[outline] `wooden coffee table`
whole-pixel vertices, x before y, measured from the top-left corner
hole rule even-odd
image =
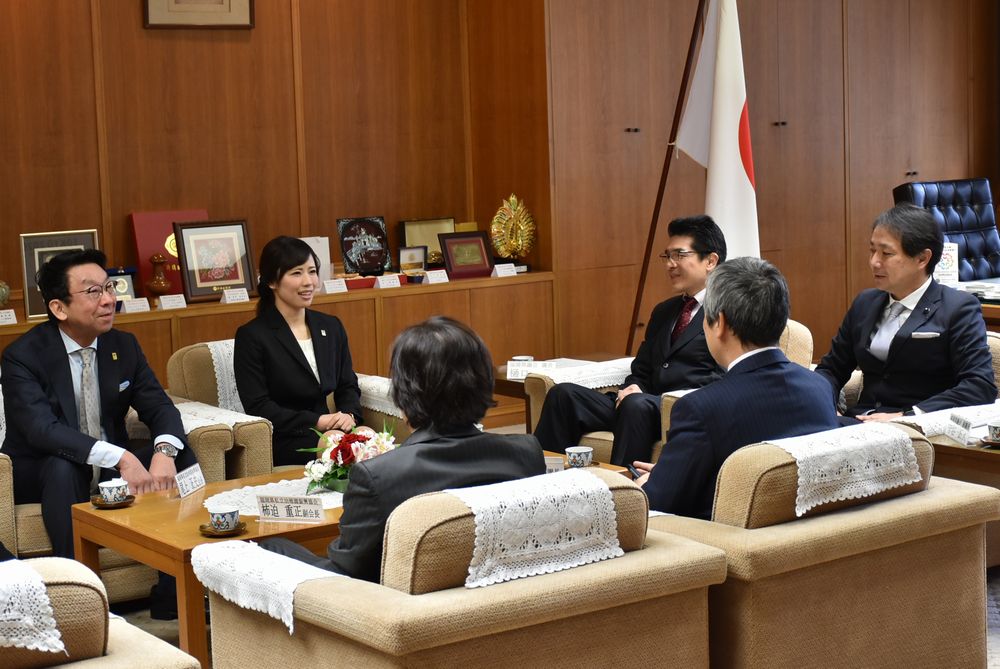
[[[208,514],[203,505],[205,499],[225,490],[297,478],[300,471],[278,471],[270,474],[207,484],[204,488],[183,499],[179,498],[176,490],[141,494],[127,509],[99,510],[88,502],[74,505],[72,511],[76,559],[99,574],[98,550],[102,547],[111,549],[176,578],[180,647],[196,658],[206,668],[210,666],[204,608],[204,588],[195,576],[191,564],[191,551],[196,545],[225,540],[205,537],[199,531],[199,526],[208,522]],[[247,531],[233,539],[254,540],[270,536],[282,536],[303,544],[315,552],[322,553],[329,542],[339,534],[339,520],[343,509],[326,509],[324,522],[318,524],[259,522],[256,516],[240,518],[247,524]]]

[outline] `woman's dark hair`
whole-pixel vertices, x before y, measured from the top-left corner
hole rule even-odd
[[[68,304],[72,299],[68,284],[68,271],[74,267],[85,264],[98,264],[103,270],[106,266],[106,256],[102,251],[95,249],[84,249],[68,251],[55,255],[42,265],[35,277],[38,288],[42,295],[45,304],[49,319],[53,321],[57,320],[48,306],[51,300],[56,299]]]
[[[491,355],[481,338],[468,326],[447,317],[435,316],[422,323],[407,328],[397,337],[393,345],[390,365],[391,397],[414,429],[434,428],[439,432],[468,427],[481,420],[489,407],[494,406],[493,395],[494,375]]]
[[[268,242],[264,247],[261,253],[259,267],[258,293],[260,297],[257,307],[257,313],[261,314],[267,308],[275,304],[274,293],[269,284],[279,282],[286,272],[293,268],[303,264],[311,257],[314,261],[318,272],[320,268],[319,258],[308,244],[300,239],[288,236],[279,236]]]

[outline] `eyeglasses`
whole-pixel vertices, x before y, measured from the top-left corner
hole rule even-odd
[[[685,258],[698,253],[692,250],[675,249],[673,250],[666,251],[658,255],[660,260],[664,263],[672,262],[676,264]]]
[[[96,301],[100,300],[103,293],[107,293],[113,297],[117,298],[116,281],[110,280],[103,286],[94,285],[84,290],[72,292],[69,294],[86,294],[91,300]]]

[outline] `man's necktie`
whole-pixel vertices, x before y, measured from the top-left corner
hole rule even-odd
[[[674,326],[671,337],[671,344],[675,343],[678,337],[681,335],[691,322],[693,313],[698,304],[697,300],[692,297],[684,296],[684,303],[681,311]]]
[[[900,302],[894,302],[890,307],[888,316],[879,328],[872,339],[869,348],[869,352],[875,357],[884,362],[886,360],[891,343],[901,326],[900,315],[905,309],[904,305]]]
[[[96,439],[101,439],[100,401],[97,381],[93,364],[95,351],[91,348],[83,348],[78,351],[82,364],[80,395],[77,399],[81,431]]]

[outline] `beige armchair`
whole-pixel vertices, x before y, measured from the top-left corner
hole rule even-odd
[[[15,504],[12,463],[8,456],[0,452],[0,541],[13,553],[21,558],[37,557],[51,555],[52,547],[41,516],[41,503]],[[100,549],[102,577],[112,602],[128,601],[148,596],[151,587],[158,578],[154,570],[108,549]],[[225,480],[221,464],[233,447],[233,433],[230,426],[219,424],[200,427],[191,431],[187,436],[188,443],[198,458],[207,481]],[[0,428],[0,445],[3,440],[3,430]]]
[[[779,346],[790,360],[806,367],[811,364],[813,351],[813,339],[810,331],[805,325],[790,319],[779,341]],[[524,382],[529,404],[532,423],[529,431],[534,432],[547,392],[556,384],[551,378],[541,373],[532,373],[527,376]],[[583,435],[579,445],[593,447],[595,461],[606,463],[610,461],[613,444],[613,434],[609,431],[595,431]],[[661,399],[661,438],[654,444],[651,458],[654,463],[658,459],[666,440],[670,425],[670,412],[676,398],[664,393]],[[616,387],[597,388],[599,392],[613,391]]]
[[[933,448],[919,433],[900,426],[911,435],[924,481],[860,500],[849,500],[817,507],[801,518],[794,517],[797,467],[787,452],[767,444],[750,445],[729,456],[719,474],[712,522],[676,516],[650,518],[650,536],[661,530],[723,549],[728,559],[728,580],[710,589],[709,610],[712,667],[986,666],[984,523],[1000,518],[1000,490],[929,476],[933,463]]]
[[[123,669],[134,667],[157,669],[197,669],[200,665],[194,658],[171,645],[133,626],[120,618],[109,619],[108,599],[104,586],[96,575],[81,564],[72,560],[51,557],[29,560],[28,564],[39,574],[46,586],[56,625],[66,649],[66,654],[16,648],[0,648],[0,656],[6,669],[32,669],[51,666],[111,667]]]
[[[168,358],[167,375],[168,384],[171,394],[215,406],[221,406],[215,368],[208,343],[197,343],[177,350]],[[392,430],[398,444],[412,431],[402,419],[384,412],[364,407],[364,423],[378,430],[382,429],[383,425]],[[257,438],[250,434],[245,434],[241,426],[234,426],[235,439],[238,444]],[[328,404],[331,410],[335,409],[332,394],[328,399]],[[232,361],[230,360],[224,373],[232,374]],[[267,434],[267,448],[270,452],[270,432]],[[363,395],[362,404],[370,404]]]
[[[662,666],[708,667],[706,589],[724,578],[725,560],[722,551],[661,532],[646,538],[647,504],[644,494],[623,476],[600,470],[590,470],[608,482],[615,500],[619,537],[625,556],[562,571],[469,590],[463,586],[476,537],[471,511],[451,494],[435,493],[410,499],[393,513],[386,528],[381,585],[340,576],[304,582],[295,590],[293,635],[284,624],[265,615],[239,608],[211,592],[213,665],[218,669],[254,666],[313,666],[332,662],[338,666],[403,667],[617,666],[636,653]],[[642,649],[634,650],[628,639],[638,639]]]

